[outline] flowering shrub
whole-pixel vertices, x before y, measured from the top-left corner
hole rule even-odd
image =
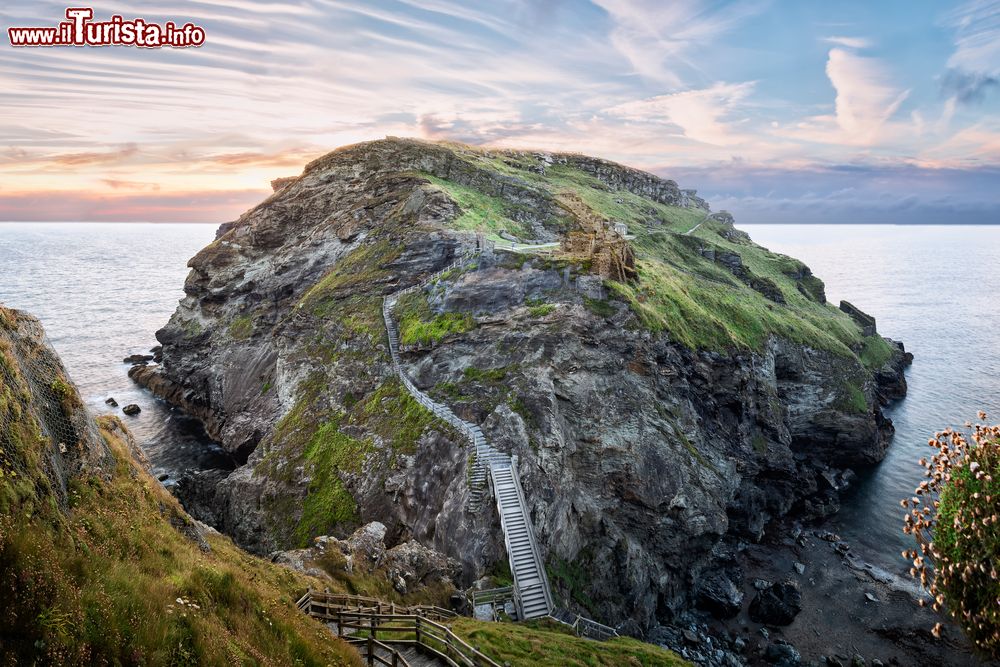
[[[915,537],[919,549],[902,552],[912,563],[911,573],[930,593],[934,610],[945,610],[960,626],[979,651],[994,657],[1000,656],[1000,473],[1000,426],[966,425],[972,429],[970,435],[949,429],[938,433],[927,443],[937,451],[929,460],[921,459],[927,479],[916,488],[914,496],[900,502],[909,512],[904,518],[904,532]],[[939,637],[942,626],[938,622],[932,632]],[[980,421],[986,419],[985,413],[979,412]]]

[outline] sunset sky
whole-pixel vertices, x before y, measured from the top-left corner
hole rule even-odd
[[[116,14],[159,22],[193,22],[206,28],[207,42],[198,49],[78,48],[12,48],[5,33],[9,26],[53,26],[63,19],[66,5],[45,0],[7,0],[0,9],[0,220],[224,221],[234,218],[269,192],[270,179],[299,173],[304,163],[340,145],[391,135],[589,153],[644,168],[698,190],[718,209],[731,209],[742,222],[1000,222],[1000,0],[953,3],[915,0],[702,2],[695,0],[528,0],[268,1],[236,0],[102,2],[93,6],[97,20]]]

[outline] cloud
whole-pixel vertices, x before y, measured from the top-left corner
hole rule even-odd
[[[134,144],[128,144],[118,149],[107,151],[64,153],[31,158],[24,154],[18,155],[10,155],[11,161],[22,163],[28,162],[49,163],[65,167],[77,167],[116,163],[124,161],[137,155],[140,149]]]
[[[831,36],[823,38],[823,41],[829,43],[849,48],[858,49],[863,49],[871,46],[870,40],[858,37],[838,36]]]
[[[953,30],[955,37],[955,50],[948,60],[948,69],[941,79],[942,90],[947,95],[955,95],[959,102],[968,104],[981,102],[988,92],[1000,86],[1000,0],[974,0],[959,6],[945,16],[944,25]]]
[[[113,190],[135,190],[139,191],[144,190],[156,191],[160,190],[159,184],[146,182],[134,181],[110,178],[102,179],[100,181]]]
[[[717,83],[708,88],[658,96],[615,106],[606,110],[607,114],[634,122],[667,123],[678,127],[686,138],[703,143],[719,146],[730,146],[742,143],[749,137],[733,129],[736,124],[724,121],[753,90],[754,82],[735,84]]]
[[[681,69],[698,69],[688,55],[691,50],[704,47],[748,17],[760,11],[763,5],[759,2],[737,2],[720,8],[711,6],[699,0],[674,0],[668,3],[657,0],[591,0],[594,4],[605,10],[613,22],[610,41],[630,63],[637,74],[678,88],[683,85]]]
[[[835,111],[837,124],[851,140],[863,144],[875,143],[883,126],[893,115],[909,94],[908,90],[901,91],[890,83],[888,74],[880,62],[872,58],[865,58],[839,48],[835,48],[830,51],[826,68],[826,72],[836,92]]]

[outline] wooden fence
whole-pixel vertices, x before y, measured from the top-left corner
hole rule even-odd
[[[454,612],[433,606],[400,606],[364,597],[308,591],[297,603],[298,608],[312,617],[336,625],[338,636],[367,651],[368,665],[392,665],[396,667],[406,667],[406,661],[388,645],[414,646],[421,652],[433,655],[451,667],[502,667],[498,663],[467,643],[440,622],[457,616]],[[390,657],[377,656],[378,647],[389,653]]]

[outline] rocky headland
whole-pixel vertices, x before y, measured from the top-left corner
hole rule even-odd
[[[829,305],[821,282],[803,263],[757,246],[731,219],[676,183],[610,162],[578,155],[498,151],[393,138],[342,148],[309,164],[300,176],[276,180],[272,197],[218,231],[217,239],[191,260],[184,298],[158,336],[161,364],[145,359],[130,372],[134,380],[195,417],[242,464],[234,471],[193,471],[175,489],[188,511],[258,554],[309,547],[318,534],[344,538],[371,521],[381,522],[388,548],[414,540],[458,562],[454,576],[467,586],[506,560],[495,512],[468,512],[468,453],[463,438],[411,399],[392,370],[381,315],[381,299],[478,250],[475,260],[398,303],[406,373],[425,391],[483,429],[493,446],[514,455],[558,601],[632,635],[645,636],[699,608],[721,620],[748,611],[745,576],[736,554],[781,535],[784,519],[813,520],[833,513],[853,467],[875,464],[885,456],[894,429],[880,408],[905,395],[904,367],[911,359],[900,343],[878,336],[874,319],[849,304]],[[550,248],[513,252],[510,240]]]

